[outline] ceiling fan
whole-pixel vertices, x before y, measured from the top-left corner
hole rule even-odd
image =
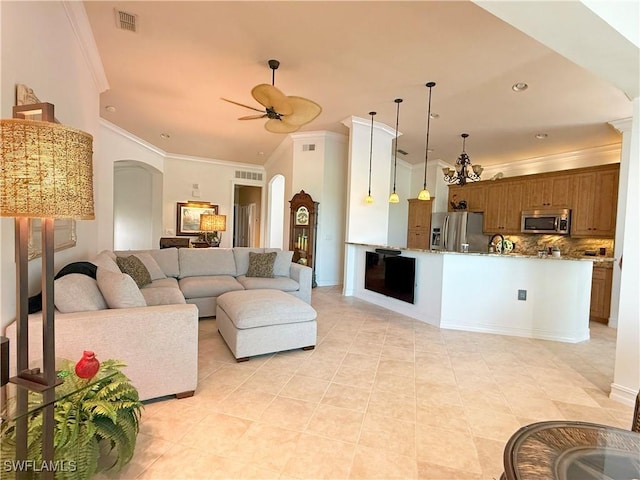
[[[287,96],[274,86],[275,80],[275,70],[279,67],[280,61],[271,59],[267,62],[272,71],[272,84],[259,84],[252,89],[251,93],[255,100],[266,108],[260,109],[224,98],[220,98],[230,103],[244,107],[262,113],[240,117],[239,120],[249,120],[267,118],[265,125],[266,130],[273,133],[289,133],[297,131],[300,127],[314,120],[322,111],[321,106],[311,100],[296,96]]]

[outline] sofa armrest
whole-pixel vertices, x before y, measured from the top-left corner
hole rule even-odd
[[[67,359],[75,362],[81,358],[83,350],[93,350],[99,360],[116,359],[128,364],[123,371],[137,389],[141,400],[196,390],[197,382],[198,341],[198,311],[195,305],[182,304],[69,313],[55,313],[55,332],[56,358]],[[38,365],[42,356],[42,313],[29,315],[29,349],[31,361]],[[6,336],[10,338],[10,363],[12,375],[15,375],[16,348],[16,322],[6,328]]]
[[[290,278],[296,281],[300,286],[299,295],[297,296],[309,304],[311,304],[312,275],[312,269],[308,266],[301,265],[297,263],[291,263],[290,268]]]

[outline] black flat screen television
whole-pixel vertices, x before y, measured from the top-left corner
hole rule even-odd
[[[391,254],[366,251],[366,257],[365,280],[365,289],[369,290],[410,303],[414,304],[415,266],[415,258],[403,257],[398,254]]]

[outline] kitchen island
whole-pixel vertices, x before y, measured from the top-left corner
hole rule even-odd
[[[589,339],[589,313],[593,258],[548,257],[544,258],[512,254],[492,254],[441,252],[351,243],[347,243],[345,254],[345,278],[343,290],[344,295],[358,298],[441,328],[519,336],[574,343]],[[367,251],[375,251],[376,247],[400,250],[402,256],[415,258],[415,298],[413,304],[405,302],[365,289],[365,257]]]

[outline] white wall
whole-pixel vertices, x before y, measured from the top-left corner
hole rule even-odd
[[[92,256],[96,248],[95,240],[99,235],[100,214],[101,210],[100,195],[104,187],[98,180],[98,167],[102,160],[99,153],[100,141],[98,136],[99,94],[103,86],[96,82],[96,73],[88,62],[74,29],[73,8],[80,8],[80,13],[85,12],[79,3],[66,8],[61,2],[0,2],[0,44],[2,64],[0,75],[0,113],[3,118],[11,118],[17,84],[24,84],[31,88],[41,101],[55,104],[55,117],[63,124],[88,132],[94,136],[94,190],[96,221],[77,221],[77,246],[56,253],[54,264],[56,270],[71,262]],[[16,299],[14,249],[14,221],[10,218],[1,218],[0,224],[0,315],[2,328],[15,318],[15,303]],[[38,260],[32,260],[29,264],[29,294],[35,294],[40,290],[39,281],[42,263]]]
[[[411,179],[412,167],[408,163],[398,159],[397,163],[396,180],[396,192],[399,196],[400,200],[397,204],[389,204],[388,229],[388,246],[406,247],[407,243],[408,213],[408,198],[416,198],[417,192],[411,192]],[[390,183],[389,194],[393,191],[393,158],[391,161]]]
[[[283,248],[289,249],[289,237],[290,215],[289,201],[292,197],[294,193],[292,186],[293,168],[293,143],[291,137],[287,136],[265,163],[266,177],[269,182],[276,175],[281,175],[285,178],[284,193],[284,201],[282,206],[284,223],[283,238]]]
[[[305,132],[292,134],[293,175],[291,179],[293,194],[303,190],[319,203],[318,210],[318,225],[316,243],[315,275],[317,284],[321,286],[341,284],[342,278],[342,255],[344,243],[344,230],[346,187],[347,140],[345,136],[329,132]],[[314,145],[314,150],[305,149],[304,145]]]

